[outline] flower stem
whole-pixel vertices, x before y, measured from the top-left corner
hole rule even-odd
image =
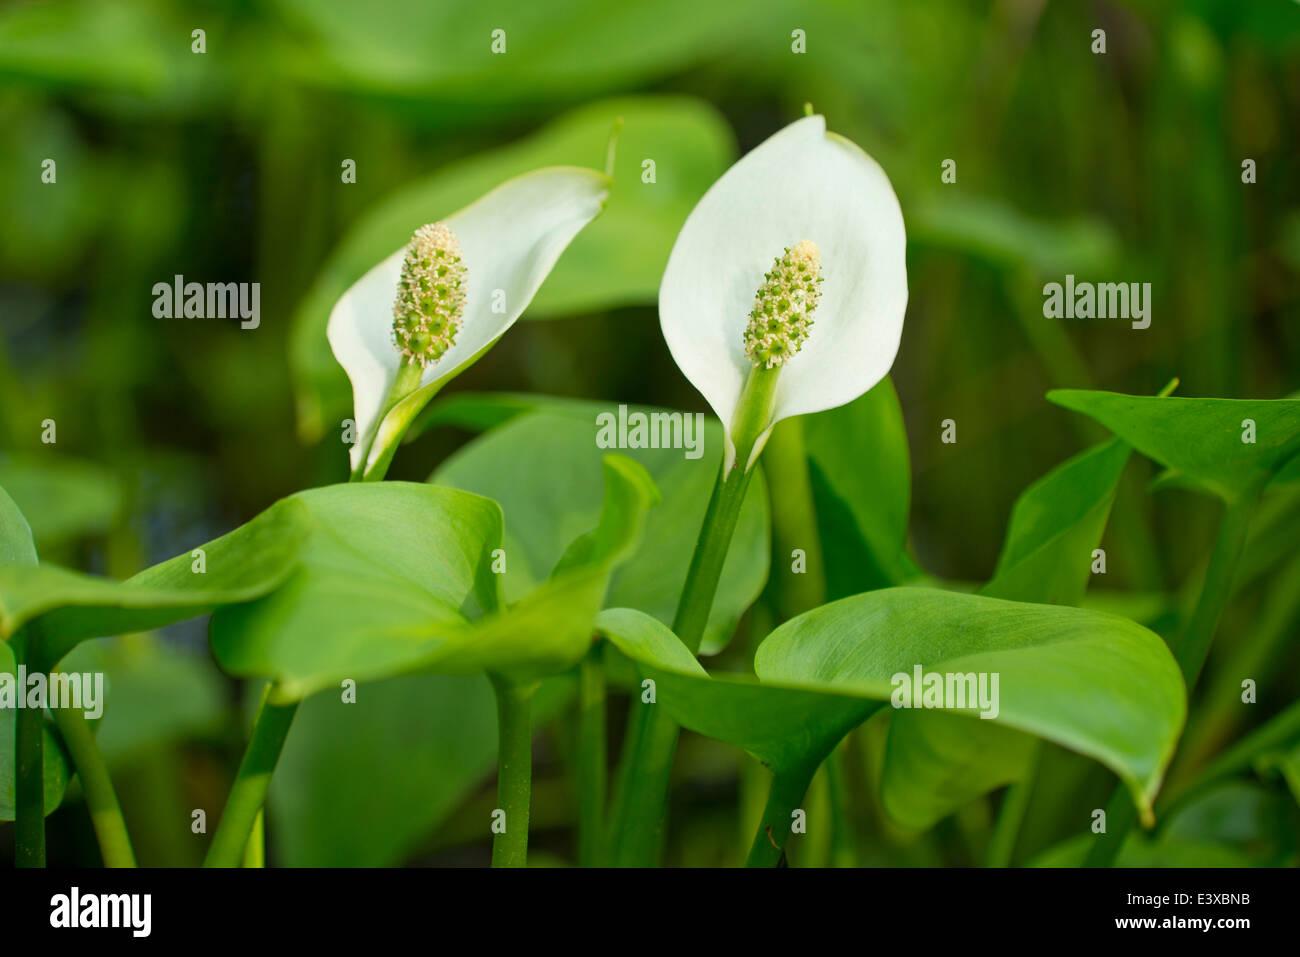
[[[1244,546],[1258,499],[1258,489],[1227,502],[1221,519],[1211,558],[1196,606],[1181,637],[1172,647],[1183,676],[1189,697],[1194,689],[1229,597],[1236,567]],[[1108,867],[1118,855],[1137,815],[1124,786],[1120,784],[1113,793],[1106,810],[1107,831],[1096,839],[1085,860],[1085,867]]]
[[[79,776],[105,867],[112,868],[133,868],[136,864],[133,851],[121,809],[107,768],[83,711],[78,708],[54,708],[51,713],[67,747]]]
[[[754,472],[737,467],[719,477],[707,509],[673,622],[673,630],[694,654],[698,652],[707,624],[729,546],[736,527],[746,491]]]
[[[273,686],[268,686],[264,692],[244,756],[204,863],[204,867],[239,867],[256,821],[262,810],[271,779],[299,702],[278,703],[275,699]]]
[[[606,728],[606,691],[604,671],[597,645],[579,665],[579,727],[578,772],[580,793],[578,862],[583,868],[599,865],[602,857],[603,817],[606,792],[607,735]]]
[[[752,460],[767,436],[780,368],[766,369],[756,365],[745,382],[731,432],[735,458],[729,462],[725,453],[720,473],[709,501],[671,629],[693,653],[698,652],[747,489],[754,470]],[[652,865],[659,845],[679,727],[656,706],[633,698],[611,818],[610,842],[616,867],[643,867]]]
[[[402,436],[391,437],[387,448],[383,449],[372,466],[369,462],[374,444],[382,436],[384,419],[400,402],[419,388],[422,380],[423,366],[404,357],[400,362],[396,375],[376,422],[374,434],[370,436],[360,463],[350,476],[350,481],[378,481],[383,479],[391,462],[396,445]]]
[[[794,811],[799,807],[818,767],[814,764],[810,767],[799,767],[774,775],[763,815],[755,835],[746,863],[746,868],[773,867],[781,865],[785,856],[785,847],[790,837]]]
[[[493,835],[492,867],[526,867],[531,791],[531,697],[537,686],[512,684],[496,676],[490,676],[497,703],[498,727],[498,810],[505,812],[501,830]]]
[[[639,697],[633,697],[611,823],[613,829],[610,835],[615,867],[644,867],[652,864],[659,845],[673,761],[679,728],[656,703],[643,703]],[[734,467],[729,474],[720,474],[706,514],[674,622],[673,631],[694,653],[699,649],[728,547],[752,471]]]

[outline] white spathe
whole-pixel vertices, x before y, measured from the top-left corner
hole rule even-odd
[[[735,457],[731,431],[743,385],[753,365],[744,352],[744,334],[755,293],[777,257],[802,239],[816,243],[821,253],[821,294],[810,335],[800,351],[781,367],[772,415],[746,467],[752,464],[776,421],[847,404],[873,387],[889,372],[898,349],[907,301],[904,223],[890,180],[878,164],[856,144],[826,129],[824,116],[812,115],[790,124],[743,157],[710,188],[688,217],[671,252],[659,292],[660,324],[673,358],[726,427],[727,463]]]
[[[604,208],[612,181],[600,172],[578,167],[549,167],[507,181],[468,206],[442,219],[458,239],[467,273],[467,292],[462,326],[452,347],[435,363],[424,369],[419,392],[430,398],[438,388],[468,366],[518,319],[568,244]],[[397,373],[400,356],[392,341],[393,305],[406,246],[401,247],[362,276],[336,303],[328,320],[327,335],[332,351],[352,382],[357,441],[350,448],[353,470],[361,465],[361,456],[379,427],[379,416]],[[504,304],[504,311],[493,312],[494,303]],[[381,451],[375,442],[371,460]],[[424,224],[413,221],[412,230]]]

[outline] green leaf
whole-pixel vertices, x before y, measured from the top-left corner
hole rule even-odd
[[[595,445],[600,414],[618,415],[618,405],[536,397],[546,411],[517,417],[459,450],[436,471],[431,481],[489,496],[501,504],[506,517],[506,548],[510,558],[504,583],[508,598],[519,596],[547,576],[574,537],[593,524],[600,499],[600,449]],[[625,453],[647,468],[664,498],[646,530],[644,545],[612,578],[607,605],[638,608],[671,623],[722,457],[722,429],[716,421],[705,418],[700,457],[692,460],[684,449],[628,449]],[[747,495],[718,588],[705,638],[706,654],[721,648],[730,638],[741,615],[756,598],[766,581],[769,559],[767,494],[760,472]],[[459,405],[461,415],[502,413],[497,406],[470,408]],[[661,414],[667,410],[630,406],[627,413]]]
[[[8,640],[21,625],[39,619],[38,665],[48,669],[55,665],[82,640],[151,629],[204,614],[221,605],[248,601],[281,584],[293,569],[299,548],[310,532],[310,518],[301,506],[288,500],[273,506],[245,525],[201,547],[205,571],[197,573],[195,552],[186,553],[146,570],[124,582],[90,576],[48,565],[34,567],[0,566],[0,638]]]
[[[905,552],[910,503],[910,454],[901,408],[891,380],[887,377],[865,394],[847,405],[803,418],[805,442],[827,578],[827,595],[832,599],[903,582],[905,575]]]
[[[293,318],[290,361],[297,393],[301,431],[309,438],[319,438],[327,424],[342,420],[352,406],[349,383],[330,351],[324,334],[330,311],[348,287],[375,264],[409,241],[412,224],[434,221],[463,206],[501,182],[531,170],[554,165],[603,165],[607,143],[617,117],[622,117],[611,196],[605,212],[575,238],[531,303],[524,318],[547,318],[654,301],[671,245],[692,207],[736,155],[733,140],[722,118],[708,105],[687,98],[643,97],[599,102],[568,113],[521,142],[454,164],[400,189],[350,230],[327,262]],[[657,160],[655,184],[642,183],[641,160],[651,155]]]
[[[0,566],[15,565],[34,567],[39,563],[30,526],[22,512],[3,487],[0,487]]]
[[[882,706],[880,702],[826,688],[810,689],[784,686],[779,682],[760,682],[751,677],[725,674],[707,675],[684,644],[658,620],[633,609],[616,608],[603,611],[596,620],[596,630],[636,663],[643,675],[655,682],[655,703],[642,706],[664,707],[675,722],[697,733],[739,746],[768,766],[777,775],[813,772],[841,738]]]
[[[995,575],[979,593],[1011,600],[1073,605],[1080,603],[1089,582],[1092,551],[1101,539],[1119,481],[1130,454],[1130,447],[1116,438],[1070,459],[1028,487],[1016,501]],[[973,721],[924,710],[898,710],[892,717],[881,785],[882,802],[893,818],[906,826],[923,830],[977,797],[1023,777],[1034,753],[1033,738],[987,721]]]
[[[827,689],[877,699],[889,699],[893,675],[911,675],[918,664],[926,673],[998,675],[998,714],[991,721],[1044,738],[1094,758],[1109,767],[1127,784],[1139,808],[1147,815],[1184,722],[1187,700],[1180,672],[1162,639],[1128,619],[1079,609],[912,588],[892,588],[840,600],[790,620],[767,637],[756,652],[755,669],[761,679]],[[976,707],[957,708],[951,700],[943,707],[978,721]]]
[[[577,662],[590,646],[591,622],[600,606],[611,570],[634,549],[655,494],[652,479],[632,460],[613,455],[606,457],[604,509],[583,554],[542,585],[506,607],[494,563],[515,561],[508,546],[502,553],[502,511],[492,500],[451,488],[396,482],[338,485],[294,495],[316,518],[319,528],[303,549],[301,569],[274,593],[248,605],[224,609],[212,618],[212,646],[219,663],[233,675],[275,679],[285,696],[302,697],[346,679],[372,680],[409,672],[466,673],[493,671],[521,681],[563,671]]]
[[[495,699],[488,681],[482,676],[411,675],[383,680],[359,689],[355,703],[344,703],[334,694],[317,694],[300,705],[271,785],[268,814],[284,864],[295,867],[380,867],[401,865],[482,784],[491,779],[496,767],[497,723]],[[547,734],[546,724],[572,696],[573,682],[563,677],[545,680],[532,699],[534,734]]]
[[[1082,600],[1091,576],[1092,552],[1101,541],[1121,475],[1132,451],[1126,443],[1116,439],[1101,444],[1066,461],[1030,486],[1018,497],[1012,512],[1004,545],[992,580],[981,589],[981,594],[1005,599],[1077,606]]]
[[[44,724],[43,764],[44,812],[46,817],[59,807],[63,799],[71,774],[69,757],[48,719]],[[12,707],[0,707],[0,823],[15,820],[16,766],[15,746],[17,709]],[[12,650],[7,643],[0,642],[0,675],[17,676],[17,668]],[[0,490],[0,521],[5,510],[4,495]],[[23,689],[17,689],[19,694],[25,693]]]
[[[1254,400],[1136,396],[1080,390],[1058,390],[1047,393],[1050,401],[1093,418],[1147,456],[1229,502],[1259,490],[1300,451],[1300,400]],[[1254,442],[1243,441],[1247,419],[1254,422]]]
[[[881,802],[893,820],[908,829],[925,830],[987,792],[1023,779],[1035,753],[1038,742],[1030,735],[992,721],[978,721],[940,711],[916,712],[898,710],[891,715],[880,787]]]
[[[299,493],[289,499],[313,517],[315,530],[302,548],[300,566],[282,587],[259,600],[214,614],[210,633],[213,652],[224,670],[236,676],[269,678],[280,682],[286,695],[301,697],[347,678],[359,681],[384,677],[412,668],[417,660],[437,646],[440,635],[463,633],[471,618],[498,607],[498,583],[491,571],[492,553],[502,538],[500,511],[491,501],[456,491],[410,483],[388,482],[335,485]]]

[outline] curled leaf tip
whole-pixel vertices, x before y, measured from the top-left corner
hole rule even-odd
[[[1140,823],[1146,829],[1151,830],[1155,825],[1155,816],[1151,805],[1149,801],[1144,801],[1138,808]]]
[[[755,364],[769,369],[782,365],[799,352],[811,329],[813,315],[820,296],[819,285],[822,281],[820,248],[813,242],[804,238],[776,259],[757,291],[744,335],[745,354]]]
[[[416,230],[405,252],[393,309],[393,343],[405,359],[426,367],[436,362],[451,348],[462,325],[465,303],[466,273],[459,242],[451,229],[440,222],[425,225]]]

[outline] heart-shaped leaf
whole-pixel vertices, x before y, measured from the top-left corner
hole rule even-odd
[[[289,499],[308,511],[316,529],[302,549],[300,568],[278,590],[253,603],[215,614],[210,633],[213,652],[224,669],[235,676],[270,678],[282,683],[285,695],[302,696],[345,679],[374,679],[400,672],[433,647],[438,625],[450,632],[462,631],[471,619],[498,607],[497,582],[491,571],[492,551],[500,545],[501,519],[496,504],[477,496],[411,483],[388,482],[337,485],[301,492]]]
[[[914,588],[892,588],[840,600],[797,617],[779,627],[758,647],[754,669],[764,682],[777,681],[878,699],[890,697],[895,676],[911,676],[918,667],[928,675],[988,677],[989,691],[998,680],[988,719],[1084,753],[1111,768],[1127,784],[1138,806],[1147,816],[1186,716],[1186,697],[1180,672],[1162,639],[1132,621],[1100,612]],[[978,720],[979,704],[951,699],[937,701],[940,708]]]
[[[459,450],[436,471],[431,481],[489,496],[500,503],[506,517],[506,543],[511,562],[504,579],[507,597],[520,596],[549,573],[570,541],[593,523],[598,509],[601,449],[596,445],[603,415],[616,421],[621,414],[617,404],[534,398],[547,411],[518,416]],[[702,431],[692,414],[632,406],[624,414],[633,422],[636,416],[673,416],[691,431],[678,430],[684,439],[694,436],[697,448],[638,448],[625,451],[648,470],[663,496],[640,552],[615,572],[609,588],[608,605],[640,608],[667,623],[672,619],[722,456],[722,430],[716,421],[704,418]],[[760,473],[747,494],[712,609],[704,647],[707,654],[720,649],[730,638],[741,615],[759,594],[767,578],[769,549],[766,487]],[[513,406],[469,407],[463,401],[456,406],[457,413],[473,421],[508,413]]]
[[[315,517],[319,528],[303,549],[301,569],[280,589],[255,603],[224,610],[212,619],[212,646],[219,663],[233,675],[275,679],[286,697],[302,697],[346,679],[371,680],[410,672],[467,673],[494,671],[522,681],[571,668],[590,646],[591,622],[600,606],[610,571],[636,547],[646,509],[654,502],[654,484],[635,462],[613,454],[605,460],[605,504],[597,528],[579,556],[540,587],[507,606],[501,593],[501,573],[515,557],[504,549],[501,509],[491,500],[452,488],[396,482],[337,485],[294,495]]]
[[[144,630],[203,614],[224,603],[250,600],[279,584],[293,567],[299,546],[309,532],[309,516],[296,504],[283,504],[268,510],[248,524],[201,547],[202,559],[195,550],[153,567],[124,582],[88,576],[38,562],[28,524],[7,493],[0,488],[0,672],[15,673],[9,640],[24,626],[34,622],[40,624],[29,636],[26,658],[30,668],[49,672],[82,640]],[[47,723],[44,742],[45,808],[47,815],[59,805],[72,772],[62,742]],[[15,710],[0,707],[0,821],[13,817]]]
[[[1049,400],[1095,419],[1139,451],[1228,502],[1259,490],[1300,452],[1300,399],[1261,400],[1133,396],[1101,391],[1058,390],[1047,393]]]
[[[1101,539],[1118,483],[1130,454],[1129,446],[1115,438],[1070,459],[1028,487],[1016,501],[994,578],[981,589],[981,594],[1004,599],[1074,605],[1082,599],[1089,579],[1092,551]],[[881,801],[894,819],[911,828],[924,829],[984,793],[1022,778],[1034,753],[1032,737],[989,721],[974,721],[927,710],[899,709],[892,717],[881,785]]]

